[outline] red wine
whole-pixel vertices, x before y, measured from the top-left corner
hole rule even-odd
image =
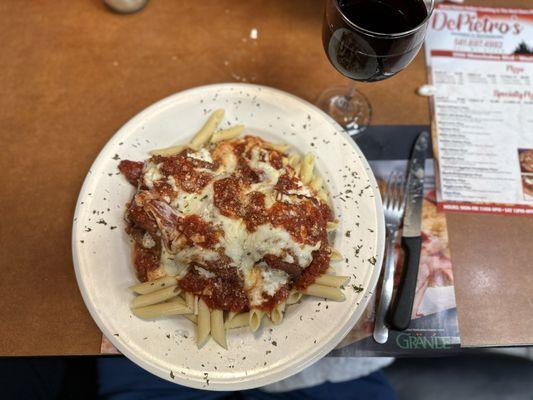
[[[327,55],[330,61],[339,72],[354,80],[371,82],[385,79],[403,70],[414,58],[422,45],[425,33],[425,26],[421,29],[415,29],[425,22],[428,12],[427,8],[423,0],[334,0],[327,3],[323,31],[323,44]]]

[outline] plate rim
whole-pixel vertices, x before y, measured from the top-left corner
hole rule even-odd
[[[174,93],[148,105],[132,117],[117,130],[106,142],[91,165],[85,177],[76,201],[76,205],[73,218],[71,241],[73,262],[77,284],[85,305],[98,328],[117,349],[126,357],[145,370],[170,382],[198,389],[216,391],[239,390],[252,389],[280,381],[296,374],[321,359],[334,349],[351,330],[360,319],[371,298],[370,294],[375,288],[381,272],[385,243],[385,223],[384,219],[382,202],[375,177],[366,158],[356,143],[341,126],[326,113],[308,101],[288,92],[268,86],[255,84],[226,82],[197,86]],[[89,184],[92,179],[92,171],[100,162],[108,148],[112,148],[121,132],[126,131],[150,114],[174,101],[174,99],[195,91],[224,89],[231,87],[247,90],[252,89],[273,93],[302,104],[321,114],[352,147],[359,157],[360,161],[367,172],[370,185],[374,194],[374,205],[376,210],[377,228],[377,242],[376,247],[377,261],[372,270],[368,285],[357,308],[351,313],[350,319],[352,323],[345,326],[343,331],[339,331],[337,341],[333,340],[323,345],[315,355],[305,360],[289,371],[280,371],[274,374],[258,377],[245,381],[225,383],[212,382],[207,387],[200,381],[184,378],[178,375],[173,378],[161,374],[133,352],[107,329],[105,322],[101,319],[98,312],[90,300],[88,289],[82,279],[77,248],[79,227],[77,218]]]

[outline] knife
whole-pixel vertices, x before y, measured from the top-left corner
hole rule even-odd
[[[391,328],[401,331],[407,329],[411,320],[411,316],[417,281],[421,247],[421,228],[423,197],[424,178],[426,155],[429,143],[429,136],[427,132],[422,132],[418,137],[413,148],[408,169],[406,188],[406,200],[401,244],[405,255],[403,268],[404,276],[397,290],[395,305],[391,309],[388,316],[388,321]]]

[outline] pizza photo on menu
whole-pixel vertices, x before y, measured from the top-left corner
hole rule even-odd
[[[520,168],[521,172],[526,173],[533,173],[533,149],[520,149],[518,150],[519,154],[519,158]]]
[[[533,174],[522,174],[521,178],[522,182],[522,187],[524,195],[524,199],[528,201],[533,201]]]

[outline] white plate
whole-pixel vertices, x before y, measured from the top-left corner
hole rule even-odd
[[[237,390],[263,386],[294,374],[315,362],[332,350],[352,328],[361,315],[374,288],[379,275],[384,243],[384,226],[381,201],[373,175],[361,152],[350,137],[327,115],[312,105],[294,96],[272,88],[243,84],[217,84],[192,89],[173,95],[154,104],[135,116],[114,135],[100,153],[89,171],[80,193],[74,217],[72,242],[74,263],[78,284],[87,307],[100,329],[123,354],[141,367],[166,380],[190,387],[214,390]],[[289,307],[282,325],[266,326],[254,335],[243,328],[228,333],[228,350],[223,350],[211,340],[200,350],[196,347],[194,327],[189,321],[179,317],[146,322],[131,315],[129,305],[133,296],[126,288],[136,281],[131,260],[131,245],[124,229],[123,216],[125,205],[135,190],[117,171],[119,159],[144,160],[148,150],[188,141],[204,122],[209,112],[218,107],[226,108],[226,123],[244,123],[249,132],[277,142],[285,142],[302,152],[312,151],[318,156],[317,168],[326,181],[333,198],[333,209],[340,222],[334,245],[347,260],[336,265],[336,273],[353,277],[345,292],[347,299],[340,303],[307,297],[301,304]]]

